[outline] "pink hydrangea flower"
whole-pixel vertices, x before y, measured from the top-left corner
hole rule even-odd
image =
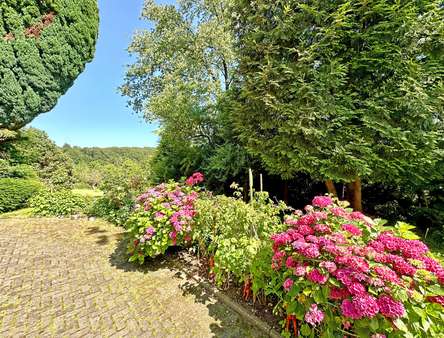
[[[400,281],[398,276],[395,271],[394,271],[387,267],[375,267],[374,270],[376,273],[382,280],[394,283],[399,283]]]
[[[198,172],[197,172],[193,174],[193,175],[186,179],[185,183],[190,186],[192,186],[196,184],[201,183],[203,180],[204,182],[204,176],[202,173]]]
[[[330,290],[330,292],[329,297],[334,300],[341,300],[349,296],[350,295],[349,291],[345,288],[340,288],[332,287]]]
[[[397,318],[402,317],[405,313],[405,309],[402,303],[393,299],[391,296],[385,295],[380,296],[377,301],[381,314],[389,318]]]
[[[303,265],[299,264],[295,267],[294,271],[294,275],[299,276],[303,276],[305,275],[307,271],[307,267]]]
[[[307,278],[311,281],[315,283],[321,284],[325,284],[327,281],[328,280],[328,276],[324,275],[317,269],[313,269],[307,274]]]
[[[155,231],[154,227],[150,227],[152,226],[149,227],[145,230],[146,236],[147,237],[150,239],[155,233]]]
[[[331,229],[329,226],[322,224],[316,224],[313,228],[316,232],[324,234],[331,233],[332,230]]]
[[[361,236],[362,234],[362,230],[355,226],[356,225],[350,224],[343,224],[341,227],[342,229],[355,236]]]
[[[343,217],[343,218],[347,216],[348,214],[348,213],[345,209],[338,207],[333,207],[335,208],[331,208],[330,211],[332,214],[338,217]]]
[[[288,292],[292,287],[294,283],[294,281],[292,279],[288,278],[284,281],[283,285],[284,289],[284,290]]]
[[[439,304],[444,307],[444,296],[431,296],[427,297],[428,298],[426,299],[430,302]]]
[[[311,259],[319,257],[320,255],[319,249],[317,245],[315,244],[308,244],[308,245],[301,249],[300,252],[303,255],[308,258],[312,258]]]
[[[155,216],[156,219],[160,219],[164,217],[165,215],[164,213],[160,212],[156,212],[154,216]]]
[[[324,261],[319,264],[319,265],[322,269],[323,268],[327,269],[328,272],[332,273],[337,270],[337,267],[335,263],[330,261]]]
[[[379,307],[376,298],[367,294],[366,295],[354,296],[352,300],[346,299],[342,302],[341,307],[341,311],[344,316],[353,319],[360,319],[364,317],[371,318],[375,316],[379,311]]]
[[[331,205],[333,202],[331,198],[327,196],[317,196],[313,198],[312,205],[321,208],[325,208]]]
[[[318,309],[317,304],[312,304],[310,307],[309,311],[306,313],[304,317],[305,321],[313,326],[315,326],[323,321],[324,317],[324,314],[322,310]]]
[[[363,295],[367,293],[367,291],[365,287],[360,283],[356,282],[353,282],[347,286],[347,288],[350,293],[351,294],[355,296]]]
[[[291,268],[296,267],[297,263],[292,256],[289,256],[286,260],[286,266],[287,268]]]

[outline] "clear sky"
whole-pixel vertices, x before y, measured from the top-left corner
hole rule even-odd
[[[37,117],[30,125],[46,131],[51,139],[59,145],[66,143],[79,146],[96,146],[100,147],[115,146],[155,146],[157,142],[157,137],[154,132],[157,126],[148,124],[126,107],[126,99],[118,93],[117,88],[122,84],[126,65],[130,62],[130,58],[126,50],[132,38],[133,33],[139,29],[148,28],[146,21],[139,21],[143,0],[99,0],[100,18],[100,31],[94,60],[88,64],[85,70],[77,79],[75,83],[59,101],[56,107],[51,111]],[[175,2],[172,0],[156,2]]]

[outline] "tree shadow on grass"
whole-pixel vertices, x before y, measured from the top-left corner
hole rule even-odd
[[[232,338],[243,337],[252,337],[256,338],[269,336],[262,331],[225,304],[212,295],[212,292],[206,289],[201,282],[189,277],[193,272],[189,265],[179,257],[180,248],[170,248],[164,256],[153,259],[146,259],[145,263],[141,265],[134,263],[128,262],[127,246],[130,239],[124,237],[116,243],[116,247],[113,253],[109,257],[109,261],[111,265],[126,272],[140,272],[147,273],[161,269],[168,269],[175,272],[175,276],[179,281],[179,288],[184,296],[192,295],[193,299],[198,303],[203,304],[207,307],[209,316],[215,319],[216,323],[211,323],[209,327],[214,337]]]

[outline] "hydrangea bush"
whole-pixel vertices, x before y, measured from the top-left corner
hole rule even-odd
[[[373,220],[360,213],[345,209],[345,205],[326,196],[314,197],[312,204],[305,208],[305,212],[297,211],[285,220],[289,228],[284,232],[272,235],[273,249],[272,268],[281,286],[278,294],[282,300],[280,305],[287,315],[287,331],[292,323],[294,333],[315,337],[411,337],[441,336],[444,332],[443,324],[444,285],[444,268],[432,256],[427,247],[410,231],[413,227],[401,222],[394,227],[385,227],[382,220]]]
[[[137,198],[134,212],[127,222],[127,226],[131,240],[128,246],[128,252],[130,255],[130,261],[136,261],[143,263],[146,257],[154,257],[161,254],[164,254],[168,247],[178,245],[183,245],[190,242],[191,238],[194,221],[193,219],[196,213],[194,205],[199,193],[198,183],[202,182],[205,179],[201,173],[195,173],[183,183],[172,182],[164,183],[148,190]]]

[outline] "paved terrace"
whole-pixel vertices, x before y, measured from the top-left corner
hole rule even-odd
[[[0,219],[0,337],[203,337],[260,337],[259,333],[237,314],[205,293],[202,288],[188,281],[177,262],[159,259],[141,268],[126,262],[124,242],[121,229],[100,221],[45,219]]]

